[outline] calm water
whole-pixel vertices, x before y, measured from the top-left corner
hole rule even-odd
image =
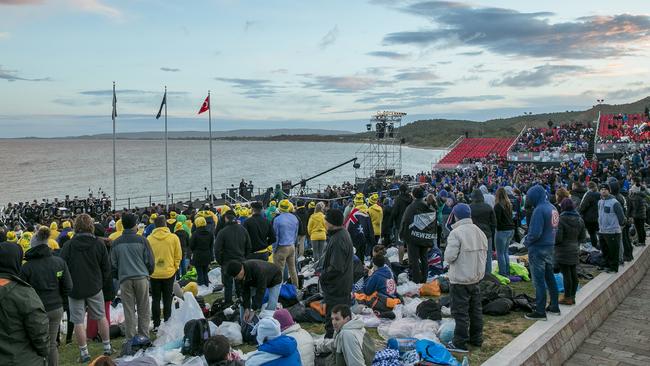
[[[2,180],[0,187],[0,207],[11,201],[21,201],[56,197],[63,198],[65,194],[86,196],[89,190],[97,192],[100,187],[108,194],[112,194],[112,140],[0,140],[0,169]],[[213,144],[215,191],[238,184],[241,179],[252,180],[255,187],[270,187],[288,178],[295,183],[302,177],[306,178],[354,157],[360,144],[300,142],[253,142],[217,141]],[[165,194],[164,141],[148,141],[117,140],[117,197],[121,198]],[[168,144],[169,156],[169,193],[200,191],[209,186],[209,150],[208,141],[191,141],[169,140]],[[403,173],[410,174],[429,169],[433,160],[441,155],[443,151],[409,148],[403,148]],[[356,175],[351,164],[309,182],[310,188],[318,188],[318,184],[339,184],[346,180],[352,181]]]

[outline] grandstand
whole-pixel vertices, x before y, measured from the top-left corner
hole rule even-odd
[[[436,164],[436,168],[451,168],[463,164],[468,159],[484,159],[493,156],[504,159],[507,157],[507,153],[516,137],[509,137],[507,138],[461,138],[450,147],[450,151]]]
[[[605,114],[601,115],[598,131],[598,138],[599,142],[645,142],[650,141],[650,132],[646,126],[648,119],[644,114],[638,113],[634,114]]]

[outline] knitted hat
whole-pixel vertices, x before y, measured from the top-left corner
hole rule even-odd
[[[207,225],[206,221],[204,217],[197,217],[194,221],[195,225],[197,228],[204,227]]]
[[[63,222],[62,227],[62,228],[66,229],[64,228],[71,228],[71,226],[72,226],[70,221],[67,220]]]
[[[560,204],[560,208],[562,212],[569,211],[573,211],[575,208],[575,206],[573,202],[570,198],[564,198]]]
[[[368,199],[368,203],[369,205],[373,205],[377,203],[379,198],[378,194],[377,193],[373,193]]]
[[[152,213],[150,217],[149,218],[149,223],[153,224],[155,220],[158,216],[156,213]]]
[[[325,219],[328,222],[332,225],[337,226],[342,226],[344,221],[343,214],[340,210],[336,209],[331,209],[327,211],[327,213]]]
[[[54,222],[51,222],[50,226],[50,230],[58,230],[58,225],[56,221],[52,221]]]
[[[258,345],[262,345],[267,340],[276,338],[281,335],[281,330],[280,323],[276,319],[272,318],[262,318],[254,328],[253,333],[256,337]]]
[[[295,323],[291,315],[288,310],[284,309],[280,309],[280,310],[275,311],[273,317],[275,319],[279,322],[281,331],[284,331]]]
[[[308,208],[311,209],[315,208],[316,206],[316,202],[312,201],[308,203]]]
[[[290,212],[291,208],[291,205],[289,201],[285,199],[283,200],[281,200],[279,204],[279,208],[280,212],[287,213],[285,212]]]
[[[460,203],[455,206],[454,207],[451,213],[456,219],[460,220],[464,219],[471,218],[471,210],[469,205],[462,203]]]
[[[354,198],[353,201],[354,206],[357,207],[365,204],[365,201],[363,193],[357,193]]]
[[[17,237],[15,232],[13,231],[8,231],[6,234],[6,241],[12,243],[16,243],[17,241]]]

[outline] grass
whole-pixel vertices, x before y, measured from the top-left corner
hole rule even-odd
[[[484,341],[481,348],[471,347],[468,356],[471,365],[480,365],[504,347],[534,323],[535,321],[525,320],[523,312],[516,311],[504,316],[483,316],[484,325],[483,330]],[[60,365],[75,365],[79,354],[78,348],[74,342],[72,344],[61,346],[59,350],[60,358]],[[514,282],[510,284],[515,294],[524,293],[534,297],[534,289],[531,282]],[[300,325],[311,334],[325,334],[324,324],[304,323]],[[366,328],[374,340],[377,349],[385,348],[385,342],[379,335],[376,328]],[[91,356],[96,357],[102,354],[102,344],[90,342],[89,349]],[[114,357],[118,356],[125,338],[119,338],[111,342],[116,353]],[[223,294],[209,294],[204,297],[209,305]],[[236,348],[245,353],[255,350],[255,346],[243,345]],[[580,285],[584,286],[588,281],[580,279]],[[459,361],[463,355],[457,354]]]

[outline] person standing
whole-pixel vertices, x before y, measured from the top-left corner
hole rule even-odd
[[[353,201],[355,207],[351,210],[344,223],[352,240],[355,249],[355,253],[359,259],[363,262],[366,256],[367,249],[375,246],[375,236],[371,220],[368,214],[368,208],[365,203],[364,197],[362,193],[357,193]]]
[[[319,281],[323,298],[322,302],[325,306],[326,318],[325,328],[326,332],[325,338],[332,338],[334,333],[331,311],[337,305],[347,305],[350,303],[353,280],[353,245],[348,231],[343,228],[343,215],[341,211],[336,209],[329,209],[326,215],[325,220],[328,231],[329,240],[323,255],[323,265],[321,274]]]
[[[121,236],[113,242],[110,254],[113,272],[119,280],[122,301],[124,310],[126,339],[129,340],[138,335],[149,337],[150,306],[149,302],[150,276],[154,270],[154,259],[152,250],[147,239],[137,234],[137,219],[134,214],[128,213],[121,218],[124,230]]]
[[[496,191],[494,212],[496,220],[496,250],[499,275],[509,278],[509,253],[508,249],[511,241],[514,235],[515,225],[513,221],[512,204],[504,187],[501,187]],[[491,261],[490,255],[488,259]]]
[[[610,187],[610,193],[620,204],[623,210],[624,220],[621,229],[621,251],[620,264],[631,261],[633,258],[633,249],[630,241],[629,234],[629,228],[630,224],[625,216],[627,212],[627,201],[620,191],[621,186],[616,178],[612,177],[608,179],[608,183]]]
[[[486,268],[485,272],[489,274],[492,273],[492,262],[494,247],[493,235],[495,231],[497,224],[494,207],[496,201],[494,197],[491,205],[484,200],[485,194],[480,190],[474,190],[471,194],[471,199],[472,203],[470,205],[473,223],[479,227],[485,234],[488,240],[488,259],[486,262]],[[485,188],[485,186],[480,186]]]
[[[66,263],[69,269],[73,283],[73,287],[68,297],[69,309],[71,320],[74,325],[74,331],[80,352],[80,362],[87,362],[91,359],[87,346],[86,327],[84,323],[84,316],[87,310],[90,318],[97,321],[99,334],[102,340],[104,355],[110,356],[113,352],[110,342],[109,327],[105,312],[103,288],[104,283],[111,278],[111,268],[110,261],[105,244],[93,234],[95,230],[93,219],[88,214],[81,214],[75,219],[74,228],[74,237],[66,242],[61,250],[60,256]]]
[[[296,257],[299,258],[304,255],[304,250],[305,240],[307,235],[308,217],[308,211],[303,200],[297,200],[297,206],[295,212],[296,217],[299,219],[299,225],[297,241],[296,246]]]
[[[160,215],[155,219],[154,223],[156,227],[148,238],[153,253],[155,265],[150,282],[152,297],[151,311],[154,328],[154,332],[156,332],[161,322],[161,313],[160,302],[162,297],[163,305],[163,318],[166,322],[171,315],[172,296],[175,273],[179,268],[182,255],[182,251],[179,238],[170,232],[164,215]]]
[[[0,364],[4,366],[44,365],[49,353],[48,318],[43,305],[36,291],[26,282],[19,277],[23,255],[22,248],[13,243],[3,242],[0,246],[0,302],[1,306],[0,319]]]
[[[621,234],[625,219],[622,206],[618,200],[611,194],[611,189],[609,184],[601,184],[600,189],[601,199],[598,203],[598,209],[599,239],[603,256],[605,260],[606,273],[614,273],[618,272],[620,257]]]
[[[559,213],[549,201],[546,192],[542,186],[536,184],[527,191],[527,200],[532,205],[533,209],[525,244],[529,252],[529,263],[536,294],[536,306],[534,311],[525,315],[526,319],[533,320],[546,320],[546,313],[548,312],[554,315],[560,315],[560,310],[558,304],[558,290],[553,271],[554,263],[554,248],[556,235],[559,224]],[[546,308],[547,288],[550,296],[550,305]]]
[[[217,234],[214,256],[217,262],[223,267],[230,261],[244,261],[251,252],[251,240],[247,231],[236,219],[235,215],[231,210],[224,214],[223,219],[225,223],[225,227]],[[224,287],[224,295],[226,302],[230,303],[232,300],[232,296],[234,280],[226,271],[222,271],[222,280]]]
[[[633,185],[630,190],[628,209],[628,216],[634,225],[636,230],[639,245],[644,246],[646,239],[645,224],[647,212],[646,194],[641,191],[641,187],[637,185]]]
[[[296,265],[295,246],[298,234],[299,226],[299,219],[291,212],[291,205],[288,200],[284,199],[278,205],[280,214],[273,219],[273,229],[276,237],[276,241],[273,245],[273,262],[283,271],[287,266],[292,284],[298,288],[299,286]]]
[[[190,239],[190,235],[186,229],[182,222],[177,221],[174,228],[174,234],[178,237],[181,244],[182,254],[182,258],[179,272],[177,272],[177,279],[179,279],[186,274],[191,256],[191,250],[189,245]],[[178,216],[185,218],[184,214]]]
[[[197,217],[195,220],[195,230],[190,240],[189,248],[192,254],[191,264],[196,268],[197,276],[197,284],[207,286],[209,285],[208,273],[209,265],[212,261],[214,257],[214,247],[213,243],[214,237],[212,233],[207,228],[207,223],[205,217]]]
[[[424,189],[420,187],[415,187],[412,192],[413,200],[404,213],[401,224],[400,231],[400,236],[406,245],[412,279],[416,283],[425,283],[428,276],[428,252],[433,246],[436,238],[437,224],[437,211],[424,201]]]
[[[402,183],[399,187],[399,194],[395,201],[391,211],[391,225],[393,229],[393,236],[398,248],[398,259],[400,263],[403,263],[403,259],[405,252],[405,246],[402,238],[399,236],[403,215],[406,209],[411,203],[413,200],[408,187],[406,184]]]
[[[244,222],[243,226],[248,232],[251,242],[251,252],[246,259],[257,259],[267,261],[271,251],[269,248],[275,241],[275,234],[270,222],[264,217],[262,212],[263,208],[261,202],[251,202],[252,215]]]
[[[449,264],[448,276],[450,284],[451,310],[455,323],[453,340],[446,346],[452,351],[464,353],[468,352],[467,343],[480,348],[483,341],[482,333],[483,325],[480,288],[478,284],[485,275],[485,262],[487,258],[488,240],[483,231],[473,223],[471,209],[467,204],[457,204],[452,211],[455,222],[449,235],[444,255],[445,259]]]
[[[384,214],[382,207],[378,203],[379,197],[377,193],[373,193],[368,199],[368,213],[370,217],[374,232],[375,238],[374,242],[377,243],[381,237],[383,216]],[[366,248],[366,256],[370,256],[371,251],[372,253],[372,248]]]
[[[574,202],[571,198],[565,198],[560,204],[561,211],[558,232],[556,236],[555,253],[555,259],[563,276],[564,296],[558,303],[565,305],[574,305],[578,284],[578,278],[576,268],[579,262],[580,244],[586,237],[585,230],[585,225],[579,214],[575,211]]]
[[[25,254],[26,263],[22,266],[21,277],[34,288],[42,302],[49,321],[49,335],[50,339],[49,348],[48,365],[53,366],[58,365],[57,336],[63,313],[63,296],[67,297],[72,289],[72,280],[65,261],[59,257],[53,256],[51,248],[47,245],[48,239],[51,235],[49,227],[42,226],[31,240],[31,248]]]
[[[578,210],[582,217],[589,235],[591,243],[594,248],[600,249],[598,238],[598,233],[599,229],[598,224],[598,202],[601,196],[598,190],[598,186],[595,182],[591,181],[588,185],[589,190],[583,197],[580,203]]]
[[[308,228],[308,232],[313,252],[313,257],[315,263],[319,262],[324,250],[327,237],[327,231],[324,212],[325,206],[324,202],[318,202],[315,207],[314,212],[309,219]]]

